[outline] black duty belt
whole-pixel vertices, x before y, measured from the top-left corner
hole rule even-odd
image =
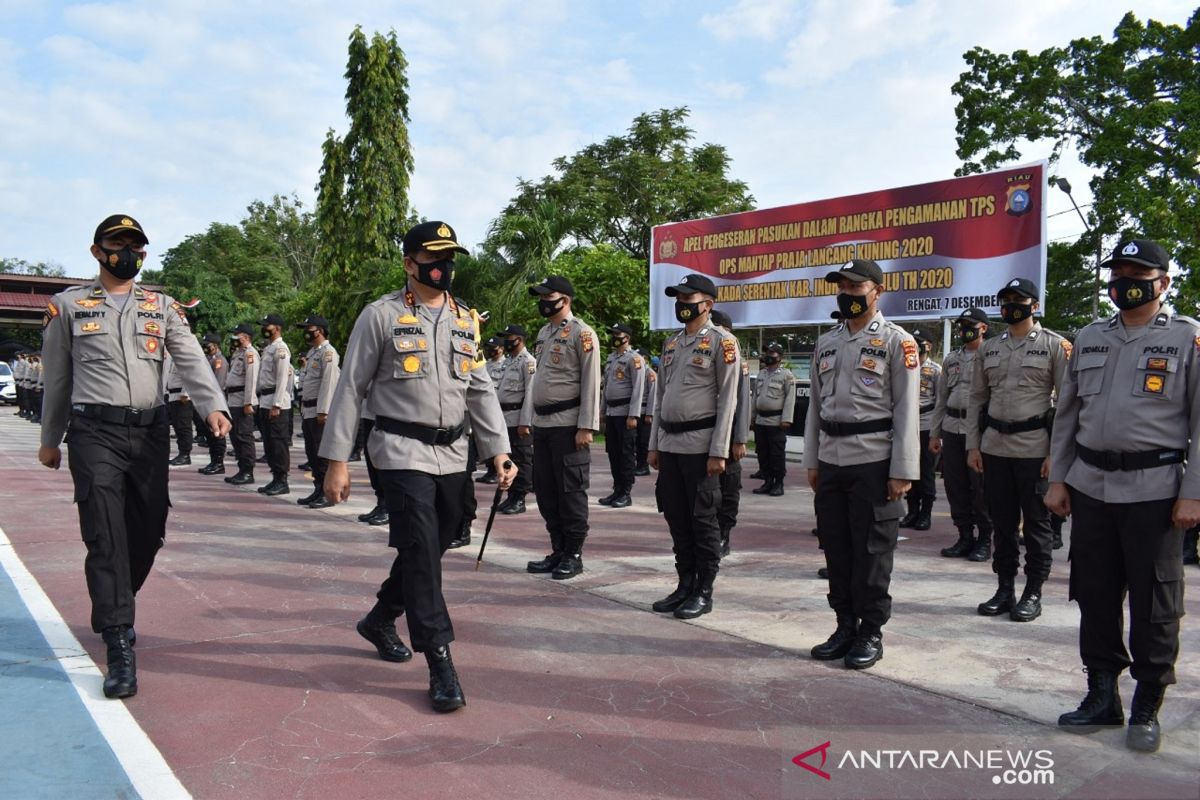
[[[507,412],[520,410],[523,406],[523,402],[512,402],[508,403],[500,403],[500,407],[502,411]]]
[[[175,394],[182,393],[183,390],[181,386],[180,388],[168,388],[167,390],[168,394]]]
[[[934,410],[937,404],[928,404],[930,405],[920,406],[919,409],[919,413],[924,414],[930,412]]]
[[[631,396],[624,398],[615,398],[606,402],[606,406],[609,408],[615,408],[628,407],[632,398]]]
[[[965,419],[967,411],[964,409],[946,406],[946,414],[951,417],[958,419]]]
[[[226,386],[225,389],[226,394],[243,391],[246,387],[243,385],[238,385],[236,386]]]
[[[1166,449],[1138,452],[1096,451],[1076,443],[1076,452],[1082,461],[1092,466],[1105,471],[1129,471],[1152,468],[1166,465],[1183,463],[1186,458],[1186,450]]]
[[[382,431],[418,440],[427,445],[450,445],[462,436],[465,426],[461,424],[448,428],[435,428],[418,424],[406,422],[383,416],[377,416],[375,426]]]
[[[671,434],[676,434],[707,429],[715,427],[717,419],[715,415],[704,418],[695,420],[680,422],[669,422],[664,420],[660,420],[660,428],[665,432]]]
[[[302,407],[307,408],[311,408],[316,406],[318,402],[317,400],[303,400],[302,403]]]
[[[821,420],[820,425],[822,431],[831,436],[845,436],[890,431],[894,427],[892,418],[877,419],[858,422],[842,422],[826,420]]]
[[[543,416],[552,414],[578,407],[581,403],[581,399],[577,397],[572,399],[541,405],[535,405],[535,409],[536,413]]]
[[[782,409],[778,409],[774,410],[756,410],[757,415],[765,417],[782,416]]]
[[[265,389],[257,389],[257,394],[260,398],[265,395],[273,393],[276,391],[276,387],[273,386]]]
[[[73,404],[71,408],[73,415],[115,424],[139,427],[144,427],[167,422],[167,408],[162,405],[147,409],[138,409],[97,404],[86,404]]]
[[[1008,435],[1047,428],[1047,421],[1045,415],[1039,415],[1025,420],[1010,422],[995,419],[985,415],[984,421],[985,427],[990,427],[1003,434]]]

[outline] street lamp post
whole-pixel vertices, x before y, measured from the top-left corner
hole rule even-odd
[[[1051,177],[1048,182],[1051,186],[1055,185],[1067,195],[1088,232],[1094,232],[1096,237],[1096,264],[1094,274],[1094,282],[1092,298],[1092,318],[1097,319],[1099,315],[1098,308],[1098,298],[1100,290],[1100,268],[1103,260],[1102,251],[1102,236],[1089,223],[1074,199],[1072,193],[1072,188],[1068,180],[1063,177]]]

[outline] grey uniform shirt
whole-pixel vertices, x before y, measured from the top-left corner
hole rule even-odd
[[[247,405],[258,406],[257,388],[260,360],[259,355],[251,344],[244,348],[236,347],[230,357],[226,389],[229,406],[241,407]]]
[[[965,424],[967,449],[979,449],[991,455],[1014,458],[1043,458],[1049,455],[1049,434],[1046,428],[1004,435],[989,425],[985,432],[980,430],[980,412],[986,405],[989,418],[1011,423],[1023,421],[1045,414],[1051,408],[1053,395],[1060,389],[1071,351],[1071,345],[1062,337],[1035,324],[1031,332],[1018,339],[1007,332],[984,343],[974,362],[969,406]]]
[[[340,375],[340,358],[338,352],[328,340],[310,350],[303,373],[302,392],[303,401],[301,411],[303,419],[314,418],[322,414],[328,414],[331,407],[335,389]]]
[[[44,362],[40,361],[34,364],[33,374],[33,388],[37,390],[42,390],[45,386],[45,373]]]
[[[497,382],[497,392],[507,427],[532,426],[533,410],[532,391],[537,362],[524,346],[519,353],[506,357],[503,362]]]
[[[494,385],[498,383],[500,376],[503,371],[505,366],[506,358],[502,357],[500,358],[487,360],[486,367],[489,376],[492,380]]]
[[[643,394],[643,400],[641,413],[643,417],[653,417],[655,413],[657,394],[657,372],[648,365],[646,367],[645,388]]]
[[[41,444],[56,448],[63,440],[72,404],[96,404],[147,410],[163,404],[161,390],[164,353],[169,352],[177,362],[185,387],[203,418],[215,411],[228,412],[226,404],[178,303],[165,294],[148,291],[135,284],[127,301],[123,305],[111,297],[97,279],[93,284],[72,288],[54,296],[48,305],[43,340],[45,396],[43,401]]]
[[[779,426],[784,421],[791,423],[794,417],[795,394],[795,375],[780,365],[773,368],[762,368],[758,374],[755,384],[755,412],[754,424],[766,426]],[[780,412],[773,414],[762,414],[767,411]]]
[[[737,403],[731,437],[732,443],[744,444],[749,440],[750,422],[752,415],[752,408],[750,394],[749,365],[743,360],[741,367],[741,372],[738,381]]]
[[[532,397],[534,405],[533,425],[539,427],[573,427],[583,430],[598,430],[600,414],[600,364],[594,330],[576,317],[570,316],[558,324],[547,324],[539,331],[535,346],[536,372],[534,377]],[[581,403],[576,407],[548,414],[539,414],[536,408],[579,397]]]
[[[377,421],[383,417],[436,429],[470,424],[483,460],[509,451],[507,431],[492,382],[479,353],[477,315],[447,295],[444,305],[437,309],[419,304],[403,290],[386,295],[367,306],[359,316],[349,341],[323,436],[319,456],[345,462],[353,449],[363,396],[367,407],[377,420],[366,446],[376,467],[389,470],[415,470],[439,476],[466,471],[469,439],[465,434],[449,445],[426,444],[416,439],[382,431]]]
[[[164,392],[168,397],[168,401],[180,401],[188,398],[183,386],[182,378],[177,368],[176,362],[168,353],[164,360]]]
[[[620,353],[612,352],[608,357],[605,368],[603,390],[605,416],[637,417],[641,408],[645,390],[645,380],[646,366],[640,354],[630,348]]]
[[[272,407],[286,410],[292,406],[293,370],[290,361],[290,351],[284,339],[280,337],[271,342],[263,349],[261,359],[262,363],[259,373],[257,391],[259,398],[259,404],[265,407]]]
[[[844,321],[820,337],[816,346],[809,407],[806,418],[803,466],[815,470],[821,462],[841,466],[890,461],[888,477],[899,480],[916,480],[920,474],[919,455],[920,443],[918,421],[919,364],[915,339],[900,327],[886,320],[878,311],[868,324],[855,334]],[[821,420],[847,423],[868,421],[892,418],[892,430],[843,436],[830,436],[820,429]]]
[[[728,458],[733,425],[738,399],[738,381],[742,374],[740,351],[736,337],[718,326],[707,324],[691,336],[682,329],[664,341],[657,384],[656,413],[652,422],[649,450],[682,454],[707,453],[708,457]],[[668,433],[662,423],[682,423],[708,418],[716,417],[714,427],[678,433]]]
[[[965,434],[965,416],[969,403],[969,397],[974,361],[978,352],[982,349],[982,342],[979,349],[972,351],[961,348],[950,353],[943,362],[941,379],[938,384],[936,405],[930,420],[930,438],[941,438],[943,433]],[[947,407],[961,413],[953,417],[947,413]]]
[[[920,365],[919,392],[919,399],[920,415],[919,428],[922,432],[931,430],[939,389],[943,376],[943,367],[931,358],[927,357]]]
[[[14,384],[19,387],[24,388],[25,386],[25,372],[26,362],[22,360],[18,360],[12,365],[12,369],[14,380]]]
[[[1190,318],[1162,312],[1141,329],[1127,329],[1117,315],[1108,320],[1097,321],[1084,328],[1077,338],[1073,357],[1063,380],[1053,434],[1050,481],[1066,483],[1079,491],[1105,503],[1128,503],[1173,498],[1200,499],[1200,450],[1200,324]],[[1138,470],[1105,471],[1086,463],[1076,455],[1076,443],[1096,451],[1134,453],[1165,449],[1186,450],[1189,465],[1171,464]]]
[[[227,383],[228,367],[228,362],[219,350],[214,355],[207,356],[209,364],[220,388],[224,391]]]

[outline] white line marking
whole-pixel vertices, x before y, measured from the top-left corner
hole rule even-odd
[[[192,797],[171,770],[160,752],[133,717],[122,701],[106,699],[102,693],[103,675],[15,551],[4,531],[0,527],[0,568],[4,569],[74,687],[81,701],[110,747],[138,793],[144,798],[188,798]]]

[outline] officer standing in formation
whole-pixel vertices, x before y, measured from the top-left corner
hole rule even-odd
[[[533,429],[534,451],[534,492],[549,534],[552,552],[543,559],[526,564],[529,573],[552,573],[552,579],[569,579],[583,571],[582,550],[588,531],[588,490],[590,483],[590,445],[600,422],[600,366],[595,331],[571,312],[575,292],[569,279],[553,274],[528,290],[531,296],[537,297],[539,314],[548,320],[537,336],[535,348],[536,368],[531,398],[534,404]]]
[[[746,444],[749,438],[751,411],[748,363],[742,358],[741,365],[741,374],[738,379],[737,400],[730,444],[730,451],[725,464],[725,470],[720,474],[721,500],[717,515],[722,557],[731,554],[730,537],[732,529],[737,523],[742,485],[742,462],[746,453]],[[714,309],[710,312],[710,322],[733,334],[732,318],[722,310]]]
[[[599,504],[622,509],[631,505],[631,493],[635,480],[637,432],[637,424],[645,389],[645,365],[641,355],[631,348],[632,329],[628,325],[617,323],[609,328],[611,351],[606,362],[603,386],[603,398],[605,413],[605,445],[613,480],[613,492],[598,500]]]
[[[91,625],[106,641],[108,673],[102,688],[107,698],[127,698],[138,690],[132,630],[135,620],[135,596],[147,578],[167,531],[169,438],[166,412],[161,393],[164,354],[169,353],[176,360],[188,393],[200,409],[214,435],[223,435],[229,426],[225,403],[178,303],[166,295],[145,290],[133,281],[143,262],[148,241],[140,225],[131,217],[116,214],[103,220],[95,231],[91,254],[102,265],[97,281],[56,294],[47,307],[43,337],[46,360],[46,390],[39,462],[56,470],[61,464],[60,445],[69,426],[69,463],[87,556],[83,564],[92,605]]]
[[[675,298],[675,317],[685,327],[664,340],[656,406],[648,455],[648,465],[659,471],[655,497],[669,527],[678,578],[677,589],[651,606],[655,612],[673,612],[676,618],[691,619],[712,611],[714,582],[719,569],[721,546],[718,513],[721,503],[720,476],[729,457],[742,363],[736,337],[710,322],[710,313],[718,292],[709,277],[690,273],[677,285],[665,288],[665,295]]]
[[[370,442],[391,517],[389,544],[398,551],[390,575],[379,590],[377,603],[357,627],[360,634],[373,643],[384,660],[407,661],[412,655],[396,635],[395,618],[405,612],[414,649],[425,654],[430,673],[430,695],[434,709],[446,713],[466,704],[448,648],[455,636],[441,588],[441,557],[461,525],[463,484],[469,483],[465,426],[469,418],[484,457],[495,463],[501,489],[510,487],[516,471],[508,455],[504,420],[478,347],[478,317],[449,294],[454,267],[453,253],[464,252],[450,226],[435,220],[414,226],[402,239],[407,286],[366,306],[353,328],[320,454],[329,460],[325,489],[332,502],[345,501],[351,486],[346,461],[353,447],[363,397],[377,416]]]
[[[224,394],[226,387],[228,371],[228,364],[220,349],[221,337],[214,333],[206,333],[203,338],[203,348],[210,367],[219,386]],[[204,467],[199,468],[198,473],[206,475],[225,474],[224,460],[227,446],[225,436],[215,436],[209,432],[208,443],[210,463]]]
[[[298,500],[298,504],[314,509],[328,508],[331,504],[325,496],[323,487],[327,463],[319,454],[323,433],[340,373],[338,352],[328,340],[328,321],[323,317],[311,315],[296,326],[303,329],[305,342],[310,346],[303,377],[301,411],[303,437],[307,462],[313,477],[314,490],[311,494]]]
[[[837,303],[843,322],[817,340],[810,404],[806,419],[804,462],[815,498],[819,540],[827,561],[830,605],[837,615],[837,628],[827,641],[811,649],[812,658],[823,660],[843,659],[847,668],[866,669],[883,657],[882,628],[890,617],[891,598],[888,592],[904,494],[919,475],[919,358],[915,340],[899,326],[885,320],[877,305],[883,290],[883,272],[874,260],[854,260],[825,277],[838,287]]]
[[[932,525],[931,515],[933,503],[936,499],[936,455],[929,447],[932,425],[943,369],[932,357],[933,340],[924,329],[915,329],[912,334],[917,343],[921,358],[919,390],[920,432],[920,478],[906,496],[908,511],[898,524],[902,528],[910,528],[920,531],[928,530]]]
[[[782,496],[784,492],[784,479],[786,475],[786,447],[787,433],[793,420],[795,397],[795,376],[790,370],[782,367],[783,349],[779,343],[771,342],[766,347],[762,356],[762,366],[755,382],[755,439],[761,473],[765,484],[753,490],[753,494],[766,494],[770,496]]]
[[[22,368],[20,374],[20,379],[17,384],[21,402],[20,415],[32,422],[37,423],[41,421],[43,377],[43,370],[38,352],[20,354]]]
[[[657,357],[653,357],[643,349],[638,351],[642,357],[646,372],[642,406],[638,424],[637,435],[635,476],[648,476],[651,471],[646,461],[648,452],[651,426],[655,410],[654,404],[656,399],[657,389],[656,385],[657,376],[656,367]]]
[[[168,462],[169,466],[178,466],[191,465],[190,455],[193,445],[192,412],[190,400],[184,389],[182,378],[177,369],[174,359],[168,355],[164,360],[164,391],[170,424],[174,431],[178,450],[177,456]]]
[[[16,359],[12,365],[12,369],[18,409],[14,415],[25,417],[27,408],[27,400],[25,384],[28,367],[27,354],[23,352],[16,354]]]
[[[484,341],[483,346],[486,362],[486,368],[494,387],[498,387],[501,374],[504,368],[505,357],[503,349],[503,343],[500,338],[493,336]],[[474,482],[491,485],[496,484],[498,480],[493,463],[489,462],[485,464],[485,473]],[[464,530],[451,546],[455,547],[462,546],[470,542],[469,522],[476,516],[472,512]],[[477,448],[472,438],[470,446],[471,450],[468,459],[468,471],[472,472],[476,469],[477,455]],[[471,501],[473,502],[474,495],[472,490]]]
[[[930,425],[928,449],[932,453],[941,456],[943,480],[953,522],[959,533],[957,541],[940,552],[942,556],[953,558],[965,557],[974,562],[983,562],[991,559],[992,524],[987,509],[982,474],[967,467],[965,425],[975,361],[988,328],[987,313],[980,308],[968,308],[961,313],[956,324],[963,346],[947,355],[942,365],[942,380],[938,382],[937,401]]]
[[[998,578],[998,588],[993,597],[978,606],[979,615],[994,616],[1007,612],[1014,621],[1029,622],[1041,615],[1041,591],[1052,565],[1052,536],[1048,512],[1043,502],[1050,468],[1050,427],[1053,417],[1052,396],[1060,391],[1072,347],[1062,336],[1042,328],[1034,319],[1039,289],[1028,279],[1013,279],[997,292],[1002,318],[1009,326],[1005,333],[986,342],[975,360],[966,425],[968,466],[983,474],[988,507],[994,528],[993,570]],[[1026,585],[1018,602],[1015,596],[1015,578],[1020,560],[1018,526],[1024,531]]]
[[[259,487],[258,492],[268,496],[289,494],[288,473],[290,468],[291,418],[293,379],[290,351],[281,334],[284,321],[279,315],[270,314],[261,321],[261,332],[269,342],[262,352],[257,386],[258,408],[258,425],[263,437],[263,448],[274,479],[265,486]]]
[[[248,324],[243,323],[233,329],[231,338],[234,342],[234,348],[229,360],[229,369],[225,390],[232,419],[231,437],[239,472],[224,479],[228,483],[239,485],[253,484],[256,453],[254,436],[259,366],[258,354],[252,344],[253,330]]]
[[[503,339],[506,357],[496,382],[499,402],[505,418],[513,461],[517,469],[517,474],[505,500],[497,510],[507,516],[526,512],[525,496],[533,489],[533,447],[532,428],[533,406],[532,395],[533,381],[536,371],[536,361],[525,347],[527,334],[523,326],[511,324],[499,334]]]
[[[1167,311],[1161,302],[1170,284],[1168,253],[1157,243],[1143,238],[1121,242],[1104,266],[1112,271],[1107,291],[1120,313],[1085,327],[1077,338],[1074,358],[1062,382],[1052,443],[1050,484],[1045,503],[1060,516],[1074,515],[1070,556],[1070,591],[1080,610],[1079,652],[1087,674],[1088,693],[1076,711],[1061,715],[1058,725],[1085,731],[1125,722],[1117,687],[1119,673],[1128,667],[1137,683],[1130,711],[1126,745],[1136,751],[1157,752],[1162,736],[1157,716],[1167,686],[1174,683],[1183,601],[1182,531],[1200,523],[1200,474],[1190,468],[1200,461],[1200,322]],[[1130,613],[1129,651],[1124,644],[1124,599],[1128,593]]]

